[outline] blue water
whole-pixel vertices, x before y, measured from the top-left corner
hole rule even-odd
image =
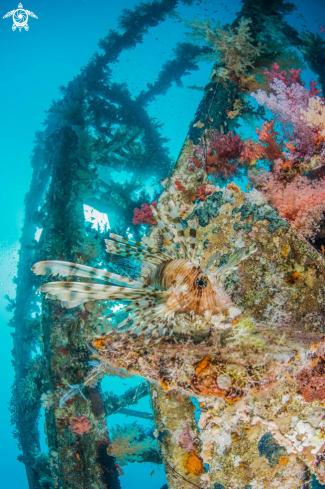
[[[7,304],[3,295],[15,296],[15,286],[13,281],[16,271],[20,235],[24,214],[24,195],[28,191],[31,174],[29,159],[33,146],[35,131],[42,129],[45,113],[52,101],[60,96],[58,87],[65,85],[76,76],[97,49],[97,41],[106,35],[110,28],[116,28],[116,20],[123,8],[131,8],[138,3],[132,0],[111,1],[97,0],[75,0],[50,2],[42,0],[31,0],[24,2],[24,7],[34,12],[39,18],[29,20],[30,32],[12,32],[12,19],[1,19],[6,12],[17,8],[17,0],[2,0],[0,7],[0,52],[1,68],[0,87],[1,99],[0,122],[0,163],[1,167],[0,192],[1,223],[0,230],[0,349],[1,395],[0,414],[1,425],[0,462],[0,489],[27,489],[24,466],[16,460],[19,452],[13,438],[8,407],[13,376],[11,361],[12,338],[7,324],[12,315],[4,309]],[[176,42],[184,40],[184,24],[176,19],[169,19],[145,35],[143,44],[133,50],[122,53],[120,60],[114,67],[114,79],[126,82],[134,96],[154,80],[163,62],[169,59]],[[201,97],[201,92],[187,89],[187,85],[205,85],[208,81],[211,66],[200,62],[200,69],[183,79],[184,88],[173,86],[166,95],[158,97],[149,107],[149,114],[162,122],[161,134],[169,139],[168,145],[171,157],[176,159],[185,138],[190,123]],[[192,19],[195,15],[231,23],[240,7],[240,2],[232,0],[225,2],[200,0],[191,7],[182,5],[177,9],[181,19]],[[141,489],[159,489],[166,482],[162,467],[153,467],[148,464],[134,464],[126,467],[120,481],[123,489],[133,489],[135,478],[141,477]],[[323,0],[296,0],[296,4],[305,21],[307,28],[316,32],[319,24],[325,24],[325,4]],[[104,388],[121,393],[129,386],[138,383],[137,379],[121,381],[111,377],[104,380]],[[125,422],[125,415],[113,415],[108,421],[109,426]],[[149,400],[145,397],[134,409],[150,411]],[[302,21],[294,14],[290,20],[298,29]],[[312,76],[307,70],[305,77]]]

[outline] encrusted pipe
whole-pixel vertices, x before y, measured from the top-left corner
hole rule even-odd
[[[193,487],[202,488],[202,482],[200,478],[205,472],[205,468],[200,453],[201,444],[198,435],[198,431],[194,413],[195,408],[189,396],[185,396],[176,391],[169,392],[157,384],[150,384],[150,392],[155,418],[157,428],[155,434],[157,436],[158,442],[165,467],[167,480],[169,489],[193,489]]]

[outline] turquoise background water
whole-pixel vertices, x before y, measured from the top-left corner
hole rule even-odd
[[[0,15],[0,52],[1,68],[0,87],[1,99],[0,122],[0,207],[1,211],[0,244],[0,369],[1,380],[0,413],[1,430],[0,445],[0,489],[27,489],[27,484],[23,465],[16,460],[19,452],[12,434],[8,405],[13,377],[11,362],[12,339],[7,324],[11,316],[5,309],[6,303],[4,295],[15,296],[15,287],[12,281],[16,272],[20,232],[24,215],[24,196],[28,189],[31,175],[29,158],[33,145],[35,131],[42,129],[42,122],[52,100],[59,97],[58,87],[67,84],[88,61],[97,48],[98,40],[106,35],[110,28],[116,28],[116,20],[123,8],[131,8],[137,3],[132,0],[109,1],[99,0],[59,0],[55,2],[40,0],[24,2],[24,8],[33,11],[39,18],[29,20],[30,32],[11,31],[12,18],[2,19],[3,15],[17,7],[16,0],[2,0]],[[163,62],[169,59],[176,42],[184,40],[184,24],[176,19],[169,19],[157,27],[150,30],[143,43],[133,50],[122,53],[119,63],[114,66],[115,80],[126,81],[132,93],[136,94],[155,78]],[[169,139],[168,146],[172,157],[176,159],[201,96],[200,92],[187,89],[187,85],[204,85],[208,82],[210,67],[202,62],[199,70],[184,78],[184,88],[174,87],[164,96],[160,96],[150,105],[149,113],[163,123],[161,133]],[[240,2],[232,0],[227,2],[200,0],[192,6],[179,6],[180,19],[191,19],[196,15],[231,23],[240,7]],[[145,464],[131,464],[124,469],[125,475],[121,477],[122,489],[130,489],[135,487],[160,489],[165,480],[163,469]],[[289,21],[299,29],[305,25],[308,29],[317,32],[319,23],[325,25],[325,2],[321,0],[298,0],[296,4],[305,21],[295,13]],[[137,384],[139,379],[121,380],[110,377],[104,380],[104,389],[113,390],[119,395],[129,386]],[[108,419],[109,426],[125,422],[125,416],[115,415]],[[146,411],[150,409],[148,398],[144,398],[134,408]]]

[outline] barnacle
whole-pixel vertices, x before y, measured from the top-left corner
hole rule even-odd
[[[87,301],[102,300],[111,300],[128,301],[132,303],[117,312],[105,316],[105,320],[120,314],[130,313],[127,318],[119,322],[115,329],[121,332],[130,331],[134,334],[144,334],[149,337],[156,335],[160,336],[173,331],[175,314],[210,317],[226,310],[231,304],[229,296],[218,282],[219,278],[234,271],[239,263],[256,250],[250,249],[233,255],[226,264],[212,271],[218,255],[212,255],[205,267],[201,268],[196,249],[196,221],[191,221],[189,235],[186,239],[180,220],[179,214],[173,201],[169,201],[171,223],[165,223],[152,205],[152,212],[158,223],[161,232],[170,247],[170,254],[110,233],[110,240],[106,240],[107,249],[109,253],[140,261],[142,266],[141,271],[137,280],[83,265],[60,261],[44,261],[35,264],[32,269],[36,274],[46,274],[85,277],[109,282],[116,285],[104,285],[96,283],[66,282],[49,282],[39,289],[47,293],[47,298],[61,300],[63,305],[68,308],[77,306]]]

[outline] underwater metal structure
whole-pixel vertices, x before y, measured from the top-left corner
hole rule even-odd
[[[92,355],[83,342],[80,328],[74,340],[73,353],[62,345],[68,342],[68,336],[85,320],[78,316],[66,318],[49,306],[41,319],[35,293],[36,283],[30,271],[31,265],[39,258],[63,258],[94,263],[98,261],[102,251],[96,232],[85,229],[83,205],[85,201],[103,209],[114,205],[119,211],[118,219],[124,231],[130,225],[133,209],[146,198],[143,192],[139,199],[130,196],[133,190],[140,187],[143,174],[150,173],[162,178],[167,172],[171,162],[157,127],[147,114],[146,105],[157,95],[165,92],[174,81],[180,82],[182,76],[197,66],[194,60],[203,50],[189,43],[179,44],[175,50],[175,57],[163,66],[156,83],[140,95],[138,100],[133,100],[125,85],[111,82],[110,63],[114,63],[122,51],[136,46],[150,27],[157,25],[171,15],[177,5],[177,1],[156,1],[123,13],[119,23],[120,31],[112,31],[99,43],[103,54],[96,53],[80,75],[66,88],[62,88],[63,98],[50,108],[44,132],[37,133],[35,147],[31,161],[33,172],[30,190],[25,199],[25,215],[17,277],[17,300],[11,304],[15,313],[10,325],[15,328],[13,353],[16,375],[11,406],[13,424],[22,454],[19,460],[24,463],[30,488],[45,488],[63,484],[67,487],[95,487],[89,477],[100,486],[120,487],[113,458],[107,455],[109,440],[105,430],[104,407],[100,390],[95,386],[85,393],[92,400],[82,407],[82,399],[77,401],[77,414],[91,416],[98,435],[89,435],[90,447],[71,448],[72,434],[67,425],[66,439],[64,433],[64,418],[55,418],[52,395],[55,388],[66,387],[63,381],[65,370],[67,374],[65,382],[79,384],[89,369],[87,362]],[[136,173],[136,178],[130,183],[124,185],[100,179],[97,172],[97,166],[119,169],[126,167]],[[45,407],[49,455],[40,452],[38,421],[41,404]],[[39,242],[33,239],[37,228],[43,229]],[[55,339],[53,318],[60,332]],[[96,138],[90,135],[90,126],[98,134]],[[61,446],[65,446],[65,453],[59,451]],[[75,374],[71,376],[73,362]]]
[[[12,401],[13,419],[30,488],[120,488],[117,464],[111,453],[105,418],[108,408],[97,380],[103,374],[126,376],[135,373],[152,381],[149,388],[155,415],[158,444],[165,467],[169,489],[197,487],[231,488],[240,487],[260,487],[266,478],[285,487],[311,487],[311,471],[323,480],[322,457],[314,458],[323,413],[321,404],[313,407],[292,394],[297,388],[292,369],[300,370],[303,359],[296,356],[290,371],[279,366],[293,350],[305,354],[311,344],[318,344],[323,336],[323,288],[324,260],[306,241],[302,241],[272,209],[256,197],[250,201],[235,187],[213,193],[203,204],[192,204],[197,187],[205,183],[204,168],[193,169],[188,163],[196,145],[216,129],[225,133],[238,127],[236,108],[240,99],[245,112],[257,113],[241,97],[250,90],[235,79],[222,83],[213,76],[207,87],[175,167],[171,172],[169,156],[157,126],[147,115],[146,104],[196,67],[196,56],[209,53],[212,49],[183,42],[176,49],[174,59],[163,66],[156,83],[134,100],[124,85],[113,83],[109,66],[124,49],[134,47],[149,28],[164,20],[177,7],[177,0],[144,4],[124,13],[120,21],[121,32],[112,31],[99,44],[104,53],[95,55],[79,76],[63,89],[63,98],[50,108],[44,132],[38,134],[32,159],[33,177],[25,202],[26,209],[17,279],[16,305],[11,325],[15,327],[13,352],[16,376]],[[109,336],[102,345],[99,317],[105,314],[107,305],[89,301],[79,310],[63,310],[58,302],[43,299],[40,316],[35,291],[41,283],[29,269],[39,260],[59,260],[94,266],[101,262],[110,272],[123,275],[123,264],[105,253],[102,242],[105,235],[85,226],[82,204],[87,203],[102,210],[111,206],[118,208],[121,225],[113,230],[123,235],[131,225],[132,213],[148,197],[132,198],[131,191],[149,172],[166,181],[157,207],[166,220],[171,197],[179,207],[188,206],[183,217],[183,228],[194,216],[198,221],[197,237],[203,259],[209,261],[214,246],[225,258],[238,238],[245,250],[254,245],[259,251],[241,265],[239,283],[233,277],[223,285],[236,296],[236,308],[243,307],[250,318],[265,320],[264,311],[268,311],[270,323],[280,312],[289,318],[280,336],[272,327],[250,330],[248,323],[242,324],[237,337],[229,337],[221,330],[206,342],[207,328],[203,325],[185,334],[185,344],[170,345],[164,338],[149,355],[140,350],[139,359],[125,362],[125,350],[140,349],[136,339],[124,340],[116,349]],[[285,21],[285,15],[292,10],[291,4],[284,2],[244,2],[233,27],[238,26],[242,18],[252,18],[254,43],[267,24],[273,26],[275,36],[281,35],[287,44],[299,48],[324,87],[324,50],[312,36],[302,38]],[[128,168],[137,175],[129,185],[111,181],[101,173],[104,167],[119,169]],[[48,455],[40,453],[38,419],[41,405],[45,408]],[[294,416],[302,431],[292,435],[291,445],[284,439]],[[200,398],[201,412],[198,431],[191,395]],[[151,247],[162,241],[155,228],[147,240]],[[271,377],[271,371],[288,379],[285,388]],[[308,451],[298,448],[299,436],[313,447]],[[319,344],[311,361],[322,364],[321,350]],[[247,360],[245,367],[236,356],[239,344]],[[265,394],[244,398],[245,391],[259,392],[265,384]],[[90,364],[94,352],[103,359],[97,368]],[[270,50],[262,56],[270,61],[282,53]],[[298,266],[301,278],[285,282]],[[262,343],[268,343],[268,353],[274,360],[266,362]],[[34,240],[36,226],[43,229],[39,242]],[[271,288],[276,301],[281,290],[281,302],[269,302]],[[262,294],[259,284],[269,279],[269,286]],[[272,269],[267,276],[266,265],[272,256]],[[294,333],[290,324],[299,323],[299,333]],[[141,238],[135,225],[131,231],[137,239]],[[186,356],[192,369],[183,368]],[[232,343],[235,360],[229,358]],[[207,474],[204,462],[211,468]],[[158,357],[160,367],[154,367]],[[111,347],[107,355],[107,342]]]

